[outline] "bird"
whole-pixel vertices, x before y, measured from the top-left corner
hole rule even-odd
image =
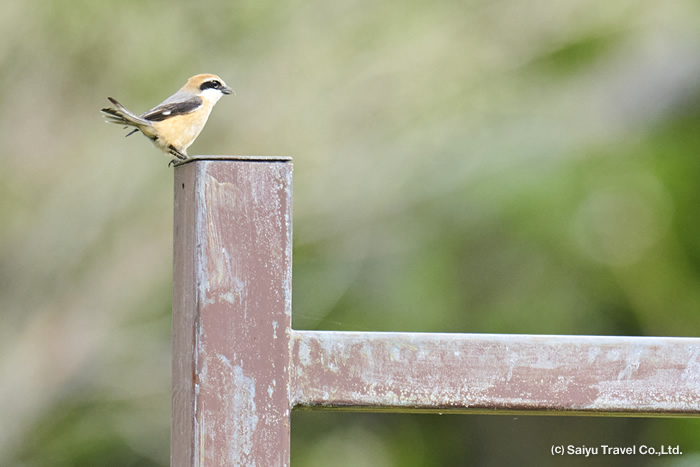
[[[187,149],[199,135],[207,121],[212,109],[222,96],[230,94],[234,92],[221,78],[214,74],[200,74],[190,77],[184,86],[174,94],[155,107],[138,116],[127,109],[111,96],[107,99],[115,106],[101,109],[107,123],[122,124],[125,128],[134,127],[126,136],[139,131],[152,141],[155,146],[165,153],[174,157],[168,165],[173,164],[176,160],[183,161],[188,160]]]

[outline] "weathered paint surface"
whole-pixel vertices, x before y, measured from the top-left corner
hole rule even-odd
[[[289,464],[291,408],[390,411],[408,411],[661,416],[697,416],[700,412],[700,338],[674,338],[339,332],[291,330],[291,164],[288,158],[204,157],[175,167],[173,342],[173,408],[171,456],[172,466],[283,466]]]
[[[511,412],[562,414],[664,416],[697,416],[700,412],[700,339],[584,336],[510,335],[292,331],[292,403],[298,407],[350,409],[357,410]]]
[[[214,161],[200,159],[177,167],[175,171],[173,365],[173,408],[171,460],[173,466],[289,465],[289,422],[290,408],[288,392],[289,330],[291,323],[291,164],[288,159],[248,157]]]

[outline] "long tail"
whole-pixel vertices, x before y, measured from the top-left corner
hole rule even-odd
[[[107,97],[116,108],[103,108],[101,111],[105,117],[105,122],[135,127],[143,131],[143,127],[152,127],[152,122],[144,119],[132,113],[112,97]],[[133,133],[132,131],[127,136]]]

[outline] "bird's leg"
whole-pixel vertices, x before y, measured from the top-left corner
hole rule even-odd
[[[181,152],[171,145],[169,147],[169,153],[174,156],[181,160],[187,160],[187,155]]]
[[[187,155],[182,152],[178,150],[174,147],[171,145],[167,148],[169,149],[169,153],[177,158],[178,159],[173,159],[169,162],[168,167],[169,167],[177,162],[183,161],[187,160]]]

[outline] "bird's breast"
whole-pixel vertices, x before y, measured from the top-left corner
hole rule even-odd
[[[162,121],[153,124],[158,133],[158,137],[161,143],[167,146],[172,146],[183,152],[191,145],[200,133],[204,126],[211,112],[211,106],[205,104],[196,111],[188,114],[178,115]]]

